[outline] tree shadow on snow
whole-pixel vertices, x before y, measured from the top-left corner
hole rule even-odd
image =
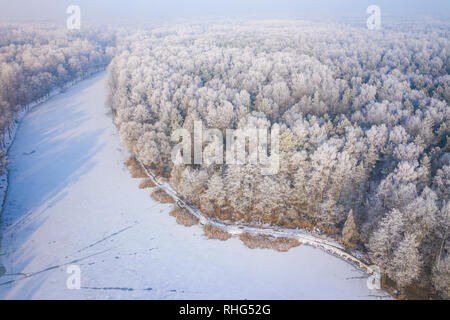
[[[93,157],[104,148],[105,144],[98,139],[107,128],[97,128],[90,115],[81,106],[87,103],[83,92],[103,79],[101,74],[78,85],[69,92],[56,96],[45,104],[30,111],[20,126],[14,143],[10,150],[9,157],[11,162],[9,166],[9,186],[3,214],[0,218],[0,267],[3,259],[7,274],[21,274],[35,257],[37,253],[31,252],[31,246],[23,245],[32,238],[34,233],[48,218],[47,210],[55,205],[67,196],[67,189],[98,164]],[[1,283],[10,279],[0,276],[0,296],[14,284],[9,284],[2,287]],[[65,261],[45,261],[44,267],[62,265]],[[40,284],[46,277],[45,272],[38,275]],[[8,270],[8,263],[12,263],[15,270]],[[34,290],[29,291],[26,295],[31,297]],[[27,270],[27,272],[36,272],[41,270]],[[100,108],[105,108],[97,105],[91,107]],[[65,213],[59,212],[63,219]],[[32,287],[36,289],[36,282]],[[21,284],[17,289],[25,285]],[[22,276],[18,275],[17,280]]]

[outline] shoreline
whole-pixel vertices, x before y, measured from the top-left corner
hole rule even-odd
[[[24,118],[30,110],[37,107],[64,92],[68,89],[81,82],[89,79],[101,72],[105,72],[108,65],[97,69],[84,78],[80,78],[67,82],[63,87],[54,89],[50,93],[47,97],[41,98],[21,107],[20,111],[16,114],[4,131],[1,136],[0,150],[4,151],[5,156],[7,156],[11,147],[15,140],[16,134]],[[9,180],[9,173],[8,162],[6,159],[6,164],[4,172],[0,176],[0,224],[2,218],[5,204],[8,192]],[[0,238],[1,240],[1,233]]]
[[[375,276],[375,271],[372,266],[363,261],[364,257],[362,253],[357,252],[349,253],[344,246],[330,239],[326,239],[328,236],[323,239],[318,237],[303,229],[288,229],[263,226],[259,228],[239,223],[232,224],[228,224],[222,221],[216,221],[206,216],[198,209],[188,204],[179,197],[178,194],[169,182],[160,182],[157,177],[150,173],[142,162],[138,159],[136,159],[145,172],[149,179],[151,179],[156,186],[162,189],[175,200],[174,205],[186,209],[199,220],[200,225],[209,225],[227,232],[233,237],[238,237],[245,232],[255,236],[260,235],[278,238],[282,237],[297,240],[302,245],[308,245],[322,250],[329,254],[337,257],[364,271],[371,276]],[[385,288],[380,288],[391,297],[393,297]]]

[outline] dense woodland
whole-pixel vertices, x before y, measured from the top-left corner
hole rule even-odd
[[[115,55],[108,74],[109,100],[122,139],[139,160],[158,174],[167,177],[184,199],[197,206],[210,217],[254,224],[268,224],[291,228],[318,229],[343,241],[348,248],[364,251],[400,289],[422,288],[449,299],[450,276],[449,235],[450,153],[449,130],[450,124],[449,25],[443,23],[398,25],[376,31],[351,26],[293,21],[232,22],[185,24],[137,32],[118,43],[125,35],[108,29],[88,28],[76,31],[45,25],[0,24],[0,174],[6,162],[2,147],[17,114],[25,106],[48,96],[51,92],[106,66]],[[181,127],[192,132],[194,121],[201,121],[204,128],[230,129],[265,128],[280,130],[280,172],[274,175],[263,175],[258,165],[227,165],[208,163],[201,165],[173,164],[171,134]],[[214,150],[216,141],[205,139],[203,145],[206,152]]]
[[[47,24],[15,24],[5,23],[0,25],[0,174],[4,168],[5,164],[4,147],[4,140],[9,133],[8,129],[14,125],[15,116],[22,108],[30,103],[46,97],[55,89],[61,88],[70,81],[84,78],[91,73],[107,66],[115,52],[116,33],[110,30],[95,28],[86,28],[86,31],[73,31]]]
[[[159,174],[167,177],[182,196],[211,217],[256,224],[263,223],[291,228],[317,228],[342,240],[349,248],[363,250],[402,291],[412,286],[431,290],[447,298],[450,278],[449,233],[450,153],[449,133],[450,119],[450,37],[448,24],[415,24],[377,31],[348,26],[290,21],[238,22],[179,25],[137,32],[121,45],[109,68],[109,103],[113,110],[123,140],[139,160]],[[204,128],[279,128],[281,161],[279,174],[264,177],[257,165],[192,165],[174,164],[171,160],[171,134],[175,129],[184,128],[192,132],[194,121],[202,121]],[[215,142],[204,139],[205,150]]]

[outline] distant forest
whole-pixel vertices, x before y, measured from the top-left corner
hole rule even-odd
[[[85,31],[74,31],[61,27],[39,23],[31,24],[13,23],[15,24],[2,23],[0,27],[0,175],[7,161],[4,151],[5,140],[9,138],[10,130],[15,124],[15,116],[23,107],[46,97],[55,89],[61,88],[69,82],[78,79],[82,79],[91,73],[107,66],[115,53],[116,33],[110,30],[95,28],[90,28]]]

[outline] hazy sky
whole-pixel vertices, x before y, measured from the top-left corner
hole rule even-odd
[[[82,19],[94,22],[112,22],[120,20],[126,22],[138,22],[174,18],[213,17],[277,17],[284,16],[304,18],[319,18],[361,17],[362,21],[367,20],[365,11],[368,5],[374,4],[380,6],[382,16],[392,16],[409,18],[424,15],[448,19],[450,15],[450,0],[444,0],[344,0],[317,0],[311,1],[299,0],[162,0],[27,0],[0,0],[0,19],[52,20],[63,23],[67,18],[66,9],[70,4],[79,5],[81,9]]]

